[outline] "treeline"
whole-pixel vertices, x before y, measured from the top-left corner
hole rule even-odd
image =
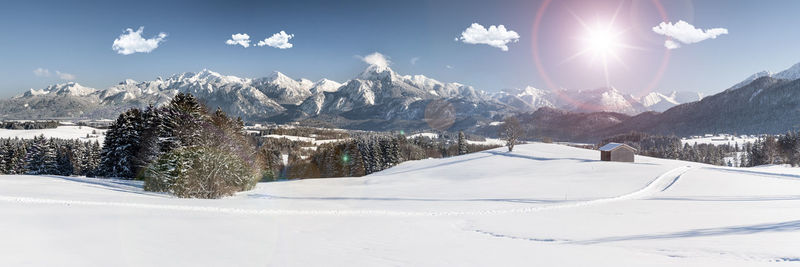
[[[59,126],[59,121],[4,121],[0,123],[0,128],[6,129],[21,130],[40,129],[44,129],[55,128]]]
[[[466,154],[499,147],[498,145],[487,145],[469,144],[463,133],[459,133],[458,138],[454,139],[444,133],[437,138],[421,136],[407,139],[404,135],[382,134],[371,133],[356,135],[346,140],[334,143],[323,144],[308,158],[294,158],[290,156],[288,178],[295,178],[304,177],[308,178],[345,177],[356,177],[366,175],[389,168],[408,160],[419,160],[429,158],[439,158]]]
[[[792,166],[800,166],[800,132],[788,132],[787,134],[775,136],[769,135],[763,136],[751,145],[749,144],[744,148],[747,156],[746,166],[754,166],[772,164],[788,164]]]
[[[744,166],[738,158],[736,152],[742,151],[738,145],[730,146],[732,145],[694,144],[682,144],[681,139],[675,136],[662,136],[645,134],[645,133],[634,132],[634,133],[619,135],[603,140],[600,145],[612,142],[627,144],[637,149],[640,155],[660,158],[690,161],[722,166]],[[726,162],[726,158],[732,158]]]
[[[793,166],[800,166],[800,132],[789,132],[784,135],[763,135],[752,143],[746,142],[743,146],[726,144],[721,145],[703,144],[681,144],[681,140],[674,136],[658,136],[641,133],[633,133],[617,136],[603,140],[602,144],[612,142],[625,143],[637,149],[640,155],[662,158],[683,160],[724,166],[747,167],[774,164],[785,164]]]
[[[51,138],[46,138],[42,135],[31,139],[0,139],[0,174],[59,175],[67,176],[72,175],[97,176],[101,149],[98,142],[84,142],[77,140],[70,140]]]

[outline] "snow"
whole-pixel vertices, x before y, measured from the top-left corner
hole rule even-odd
[[[347,140],[345,139],[330,139],[318,140],[315,138],[311,137],[307,137],[287,135],[281,135],[272,134],[268,135],[264,135],[263,137],[269,138],[280,139],[287,139],[291,141],[294,141],[309,142],[315,145],[319,145],[324,144],[337,142]]]
[[[745,143],[752,143],[757,140],[757,136],[746,136],[748,135],[736,136],[727,134],[711,135],[710,134],[703,136],[695,136],[688,138],[682,138],[681,142],[684,144],[694,145],[695,143],[699,144],[703,144],[724,145],[729,144],[732,146],[737,145],[741,147],[745,145]]]
[[[618,147],[623,146],[623,144],[619,143],[609,143],[599,148],[600,151],[610,151],[615,149]]]
[[[313,179],[259,184],[255,189],[220,200],[182,199],[141,191],[141,182],[53,176],[0,176],[0,246],[2,266],[79,266],[90,265],[175,266],[322,266],[753,266],[797,264],[800,249],[800,169],[773,166],[762,168],[730,168],[637,156],[636,163],[600,162],[599,152],[552,144],[518,145],[511,154],[502,148],[449,158],[412,161],[362,178]]]
[[[435,139],[439,137],[440,136],[436,133],[417,133],[415,134],[409,135],[407,138],[411,139],[419,137],[427,137],[433,139]]]
[[[9,138],[32,139],[41,135],[43,135],[47,138],[78,139],[82,141],[91,142],[98,141],[101,145],[104,141],[104,137],[105,129],[98,129],[86,126],[59,126],[56,128],[27,130],[22,130],[0,129],[0,138]],[[96,134],[92,134],[94,130]]]
[[[501,139],[493,138],[485,138],[485,140],[483,141],[478,141],[466,140],[468,144],[483,145],[497,145],[504,146],[506,143],[506,141]]]

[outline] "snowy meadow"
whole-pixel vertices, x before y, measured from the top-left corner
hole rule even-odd
[[[513,153],[502,148],[448,158],[411,161],[364,177],[298,180],[257,184],[255,188],[219,200],[179,199],[163,193],[144,192],[140,181],[70,177],[10,175],[0,176],[0,210],[5,216],[0,225],[1,265],[51,266],[116,265],[143,265],[246,266],[369,265],[440,266],[444,265],[569,266],[721,266],[755,266],[796,263],[800,258],[800,170],[783,167],[757,168],[730,168],[682,161],[637,157],[635,163],[601,162],[597,151],[550,144],[519,145]],[[42,251],[48,251],[48,257],[40,257]]]

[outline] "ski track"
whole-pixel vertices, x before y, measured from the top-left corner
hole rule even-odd
[[[374,215],[383,216],[424,216],[428,217],[474,215],[488,215],[522,213],[527,213],[568,208],[583,207],[620,201],[643,198],[666,189],[677,181],[682,174],[690,170],[692,166],[682,166],[661,174],[642,189],[626,194],[614,197],[567,203],[563,204],[546,205],[524,208],[469,211],[425,211],[421,212],[411,211],[369,210],[306,210],[284,209],[250,209],[204,206],[170,205],[139,203],[68,200],[26,197],[0,196],[0,201],[15,203],[32,204],[97,206],[151,209],[177,211],[208,212],[243,215],[316,215],[339,216],[370,216]]]

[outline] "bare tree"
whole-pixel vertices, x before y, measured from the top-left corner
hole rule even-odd
[[[512,117],[507,117],[504,121],[503,125],[500,130],[499,134],[502,139],[506,141],[506,146],[508,147],[508,151],[511,152],[519,139],[523,138],[524,132],[519,122],[515,117],[511,116]]]

